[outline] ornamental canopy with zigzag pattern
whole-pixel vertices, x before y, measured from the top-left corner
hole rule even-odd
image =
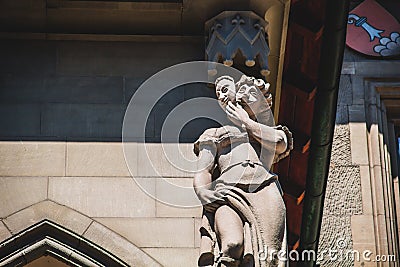
[[[221,61],[228,66],[232,66],[234,58],[239,51],[245,58],[245,65],[252,68],[257,62],[261,69],[261,73],[264,77],[269,72],[268,61],[268,55],[270,50],[267,42],[266,29],[268,23],[260,17],[254,13],[249,11],[226,11],[221,13],[217,16],[206,22],[205,27],[208,37],[206,51],[206,60],[217,62]]]

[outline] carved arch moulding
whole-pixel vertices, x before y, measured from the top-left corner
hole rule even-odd
[[[8,216],[1,221],[7,228],[9,232],[9,237],[4,240],[0,240],[0,266],[21,266],[33,261],[43,256],[50,256],[72,266],[117,266],[121,267],[130,266],[161,266],[158,262],[139,248],[118,234],[94,220],[72,209],[47,200],[38,203],[21,210]]]

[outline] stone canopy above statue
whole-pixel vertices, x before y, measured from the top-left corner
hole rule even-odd
[[[208,36],[206,47],[206,59],[215,62],[221,62],[228,66],[232,66],[239,52],[243,56],[245,65],[250,68],[258,64],[261,73],[264,77],[269,74],[268,55],[270,50],[267,41],[266,28],[268,24],[266,21],[251,11],[226,11],[207,21],[205,25],[205,29]],[[210,75],[215,75],[217,70],[209,69]]]

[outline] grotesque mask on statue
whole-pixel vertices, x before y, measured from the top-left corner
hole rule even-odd
[[[244,75],[243,74],[241,78],[235,85],[233,78],[229,76],[222,76],[217,79],[215,83],[216,87],[216,92],[217,98],[220,104],[224,109],[230,100],[234,104],[239,103],[246,111],[249,115],[254,117],[258,114],[268,111],[269,112],[272,105],[272,96],[269,90],[270,84],[265,82],[261,79],[258,79]]]

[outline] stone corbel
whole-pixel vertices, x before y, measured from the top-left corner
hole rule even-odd
[[[206,60],[213,62],[221,62],[227,66],[233,66],[236,54],[240,51],[245,58],[245,65],[250,68],[255,66],[257,62],[261,69],[260,72],[264,77],[269,74],[268,55],[270,50],[267,41],[266,28],[268,24],[266,21],[251,11],[226,11],[207,21],[205,25],[206,32],[208,36],[206,47]],[[213,76],[217,74],[217,70],[210,63],[209,74]]]

